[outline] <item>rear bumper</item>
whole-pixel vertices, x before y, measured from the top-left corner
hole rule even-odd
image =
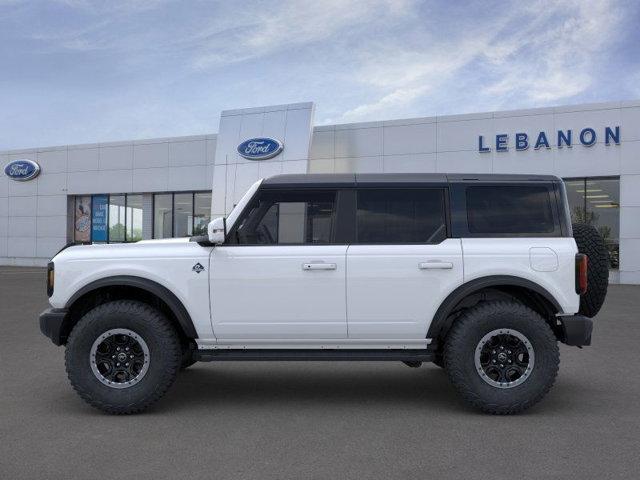
[[[40,331],[46,336],[56,345],[62,345],[66,340],[66,335],[63,334],[64,330],[64,325],[68,311],[65,309],[57,309],[51,308],[42,312],[39,317]]]
[[[564,316],[558,317],[561,324],[561,341],[566,344],[572,346],[586,346],[591,345],[591,340],[593,325],[592,319],[581,315],[573,315],[571,316]]]

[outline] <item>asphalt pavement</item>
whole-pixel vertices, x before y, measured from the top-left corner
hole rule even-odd
[[[88,406],[73,392],[66,378],[63,348],[56,347],[38,331],[37,316],[47,305],[44,269],[0,267],[0,478],[5,479],[254,479],[440,479],[630,479],[640,477],[640,286],[611,286],[605,306],[596,319],[592,346],[581,349],[561,345],[561,367],[555,386],[543,401],[522,415],[505,417],[484,415],[467,407],[451,387],[443,370],[429,364],[413,370],[400,363],[250,362],[199,363],[181,374],[169,392],[151,411],[135,416],[108,416]]]

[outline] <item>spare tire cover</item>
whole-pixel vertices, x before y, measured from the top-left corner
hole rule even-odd
[[[598,231],[593,227],[586,224],[577,223],[573,225],[573,235],[580,253],[586,254],[588,258],[587,290],[585,294],[580,297],[580,304],[579,313],[588,317],[593,317],[598,313],[604,302],[606,295],[608,286],[609,266],[609,254],[602,237]]]

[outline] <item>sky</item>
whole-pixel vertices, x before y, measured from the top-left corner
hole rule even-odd
[[[212,133],[217,132],[220,112],[226,109],[309,101],[316,102],[316,125],[634,99],[640,99],[640,1],[574,0],[555,2],[544,0],[514,1],[323,0],[229,1],[173,0],[105,1],[71,0],[27,1],[0,0],[0,150],[45,146]]]

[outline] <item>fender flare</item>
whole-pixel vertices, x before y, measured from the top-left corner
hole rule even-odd
[[[429,327],[427,338],[436,339],[448,328],[447,319],[456,305],[469,295],[488,287],[522,287],[530,290],[540,295],[554,308],[556,312],[562,312],[562,309],[558,301],[544,288],[532,281],[520,277],[504,275],[494,275],[474,279],[460,286],[448,295],[437,310]]]
[[[198,336],[190,316],[183,304],[174,293],[162,285],[154,281],[142,277],[122,275],[103,277],[84,286],[74,293],[70,299],[65,303],[65,308],[68,309],[79,299],[85,295],[93,291],[104,287],[113,286],[125,286],[138,288],[146,291],[162,300],[169,308],[176,318],[185,335],[189,338],[196,339]]]

